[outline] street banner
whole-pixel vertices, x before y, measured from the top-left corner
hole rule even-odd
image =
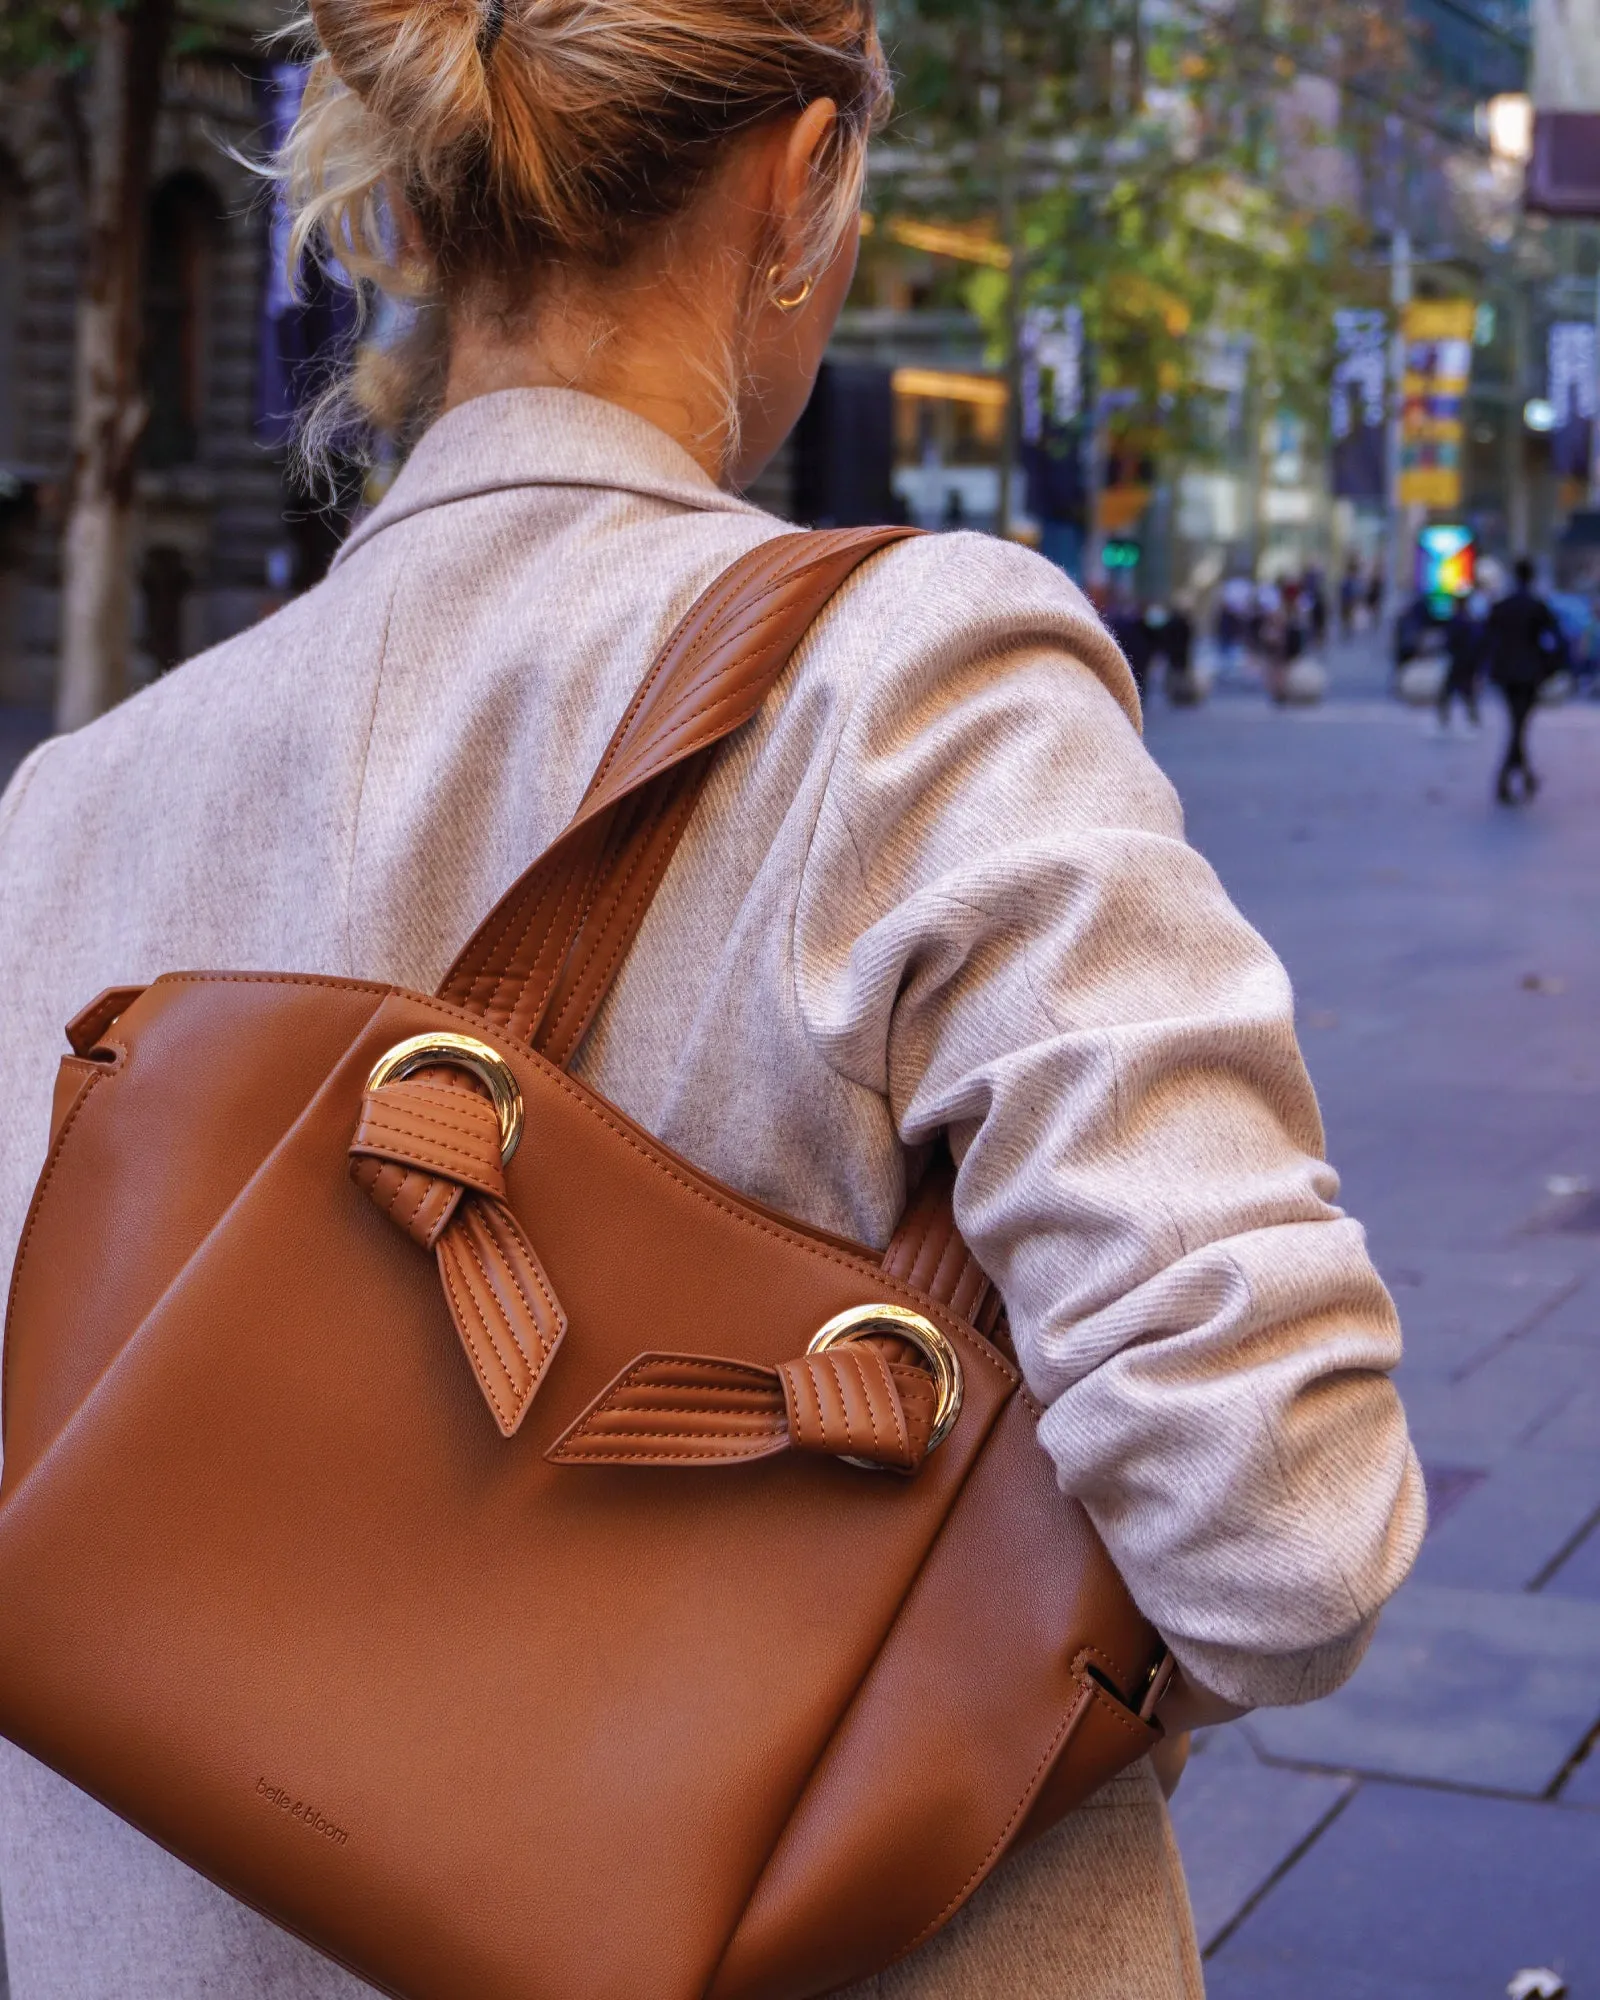
[[[1025,445],[1044,444],[1048,431],[1063,431],[1078,420],[1084,408],[1085,336],[1083,311],[1077,304],[1059,307],[1030,309],[1024,316],[1021,332],[1021,435]]]
[[[1084,460],[1088,441],[1085,428],[1086,374],[1085,323],[1080,305],[1029,309],[1022,323],[1020,427],[1028,510],[1041,524],[1048,540],[1052,528],[1069,525],[1081,531],[1087,520],[1087,489]]]
[[[1402,505],[1455,511],[1463,502],[1466,400],[1469,387],[1476,308],[1472,301],[1418,301],[1406,308],[1402,328],[1404,351],[1398,499]]]
[[[1554,415],[1551,436],[1552,466],[1559,475],[1585,482],[1589,481],[1600,374],[1600,337],[1592,320],[1556,321],[1550,328],[1548,343],[1548,398]]]
[[[1334,313],[1336,352],[1330,408],[1334,497],[1356,501],[1382,501],[1386,496],[1386,399],[1389,320],[1385,311],[1345,308]]]

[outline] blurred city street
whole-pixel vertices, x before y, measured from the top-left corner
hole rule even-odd
[[[1403,1388],[1431,1490],[1435,1522],[1415,1577],[1389,1612],[1368,1661],[1346,1691],[1313,1709],[1266,1714],[1203,1742],[1174,1806],[1215,2000],[1495,2000],[1519,1971],[1552,1968],[1575,1996],[1600,1991],[1600,1753],[1587,1758],[1600,1710],[1600,1199],[1600,1061],[1595,1000],[1600,991],[1600,706],[1575,704],[1537,718],[1534,755],[1546,788],[1527,812],[1490,803],[1503,716],[1490,700],[1481,737],[1436,735],[1431,717],[1387,700],[1376,649],[1336,654],[1331,699],[1319,709],[1273,712],[1257,693],[1224,691],[1198,712],[1150,701],[1148,741],[1184,796],[1191,835],[1288,964],[1296,984],[1301,1032],[1349,1208],[1364,1221],[1406,1327]]]

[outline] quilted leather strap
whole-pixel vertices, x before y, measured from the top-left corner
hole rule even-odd
[[[658,656],[618,725],[572,822],[498,903],[452,966],[439,992],[564,1067],[572,1061],[612,984],[694,812],[720,743],[756,714],[809,628],[847,577],[874,553],[916,531],[887,527],[778,536],[741,559],[692,605]],[[426,1121],[423,1087],[473,1094],[463,1078],[439,1072],[369,1100],[352,1154],[357,1181],[438,1260],[458,1330],[501,1427],[510,1435],[525,1413],[566,1324],[533,1251],[498,1195]],[[805,1362],[769,1372],[739,1421],[718,1409],[714,1383],[703,1382],[696,1459],[725,1463],[778,1450],[815,1449],[916,1471],[927,1445],[916,1441],[930,1385],[915,1365],[888,1361],[867,1345],[818,1376]],[[927,1174],[885,1258],[885,1269],[992,1333],[1000,1303],[956,1231],[952,1204],[954,1170],[946,1157]],[[684,1370],[736,1365],[644,1356],[561,1443],[569,1459],[590,1461],[629,1426],[629,1462],[684,1462],[661,1428],[686,1415]],[[480,1168],[497,1176],[483,1101]],[[875,1423],[888,1443],[871,1444]]]
[[[770,1367],[690,1355],[647,1354],[630,1363],[546,1454],[557,1464],[714,1468],[742,1464],[788,1451],[840,1458],[913,1476],[927,1459],[935,1418],[936,1395],[932,1379],[917,1365],[892,1359],[869,1341]]]
[[[804,635],[845,579],[872,554],[915,530],[890,527],[787,535],[768,541],[732,567],[691,607],[652,667],[619,724],[574,821],[502,899],[457,959],[440,990],[441,997],[470,1009],[563,1066],[571,1060],[608,991],[692,815],[718,745],[757,712]]]
[[[567,1320],[534,1249],[506,1202],[498,1119],[487,1098],[460,1072],[436,1068],[367,1093],[350,1153],[352,1178],[390,1219],[436,1258],[446,1301],[483,1393],[504,1436],[513,1436],[522,1422],[566,1330]]]

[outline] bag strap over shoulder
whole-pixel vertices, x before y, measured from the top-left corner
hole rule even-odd
[[[845,580],[873,554],[917,531],[891,527],[786,534],[765,543],[733,565],[690,607],[652,666],[623,716],[571,824],[505,895],[456,960],[440,990],[442,997],[482,1015],[563,1067],[570,1063],[605,999],[698,803],[719,744],[756,714],[808,630]],[[1003,1340],[998,1297],[959,1236],[953,1218],[954,1166],[943,1149],[931,1164],[885,1256],[885,1267]]]
[[[794,533],[766,542],[731,567],[692,606],[661,651],[619,724],[573,821],[496,906],[460,955],[441,986],[440,996],[479,1014],[563,1067],[570,1063],[608,992],[690,820],[721,742],[756,714],[811,625],[847,577],[876,551],[917,531],[902,527]]]

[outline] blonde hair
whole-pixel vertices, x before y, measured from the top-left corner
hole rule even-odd
[[[772,118],[830,97],[840,113],[816,166],[816,211],[801,263],[784,274],[804,279],[830,259],[860,199],[867,139],[889,105],[889,83],[870,0],[311,0],[307,29],[316,47],[299,116],[277,164],[292,215],[291,269],[309,253],[338,269],[370,310],[388,300],[348,376],[322,397],[303,427],[302,456],[325,469],[339,433],[355,418],[389,433],[427,419],[442,383],[444,312],[465,297],[489,310],[516,314],[535,302],[539,276],[557,270],[618,270],[649,235],[684,213],[731,141]]]

